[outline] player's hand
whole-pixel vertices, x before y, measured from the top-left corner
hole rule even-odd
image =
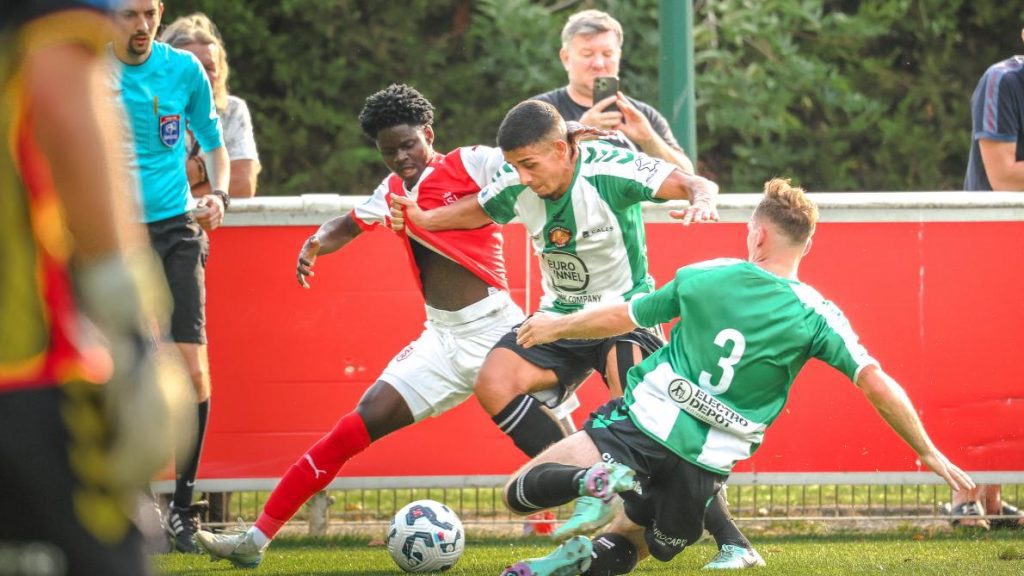
[[[607,107],[617,103],[617,96],[610,96],[594,103],[592,107],[579,118],[579,122],[584,125],[606,130],[611,130],[622,124],[623,119],[622,115],[619,111],[611,110],[606,110]]]
[[[567,136],[570,142],[573,143],[611,137],[614,132],[591,126],[589,126],[576,121],[566,121],[567,132]]]
[[[961,469],[949,461],[942,453],[937,450],[919,456],[923,464],[925,465],[944,480],[950,487],[954,491],[975,489],[975,483],[971,477]]]
[[[560,339],[558,333],[559,317],[555,315],[539,312],[532,315],[521,324],[517,331],[516,340],[518,345],[528,348],[538,345],[548,343]]]
[[[691,192],[690,206],[683,210],[670,210],[668,214],[672,218],[681,220],[683,225],[687,226],[692,222],[700,223],[720,220],[716,205],[718,186],[713,182],[700,176],[686,174],[687,184]]]
[[[111,360],[111,371],[102,388],[105,417],[111,432],[109,452],[112,476],[118,487],[130,491],[142,490],[175,451],[174,442],[196,427],[187,420],[195,414],[186,408],[195,401],[189,397],[192,390],[178,357],[169,346],[158,346],[153,324],[165,326],[170,317],[171,299],[159,260],[149,250],[123,257],[119,253],[78,267],[74,271],[76,294],[83,311],[102,334]]]
[[[210,193],[205,195],[198,200],[196,207],[193,212],[198,223],[207,231],[211,231],[219,227],[223,220],[224,214],[224,209],[223,200],[215,194]]]
[[[312,268],[321,248],[320,238],[315,233],[306,240],[301,249],[297,260],[296,275],[299,285],[308,290],[310,286],[307,281],[307,277],[312,278],[315,274]]]
[[[407,222],[422,228],[425,227],[424,222],[427,217],[425,212],[421,209],[415,201],[409,198],[400,196],[392,196],[390,208],[391,212],[390,226],[393,231],[398,232],[404,231]]]

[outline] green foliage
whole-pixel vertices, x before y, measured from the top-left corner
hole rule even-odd
[[[730,191],[753,191],[769,176],[787,175],[815,190],[915,190],[956,189],[961,186],[970,138],[969,98],[978,79],[988,65],[1019,51],[1024,12],[1019,3],[988,0],[699,0],[695,2],[697,120],[700,167]],[[372,142],[360,133],[356,118],[366,96],[392,82],[406,82],[420,89],[436,106],[437,147],[442,150],[473,143],[491,143],[504,112],[520,100],[566,83],[558,55],[560,30],[568,15],[587,6],[607,10],[621,20],[626,32],[621,84],[628,94],[658,105],[658,0],[411,0],[400,2],[357,0],[175,0],[167,3],[166,21],[196,10],[205,11],[219,25],[227,43],[232,67],[231,91],[250,102],[262,163],[261,194],[295,194],[320,191],[367,194],[386,173]]]

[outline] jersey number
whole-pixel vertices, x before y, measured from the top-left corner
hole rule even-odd
[[[722,375],[720,381],[716,384],[712,384],[712,375],[706,371],[701,371],[699,378],[699,384],[713,394],[720,394],[725,392],[729,387],[735,374],[733,366],[739,362],[745,350],[745,337],[738,331],[730,327],[719,332],[714,340],[714,344],[724,349],[727,343],[733,342],[732,350],[728,357],[721,357],[718,362],[718,366],[722,369]]]

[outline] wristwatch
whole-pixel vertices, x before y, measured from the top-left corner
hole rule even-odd
[[[214,189],[211,193],[217,196],[222,200],[225,212],[227,212],[230,206],[231,200],[229,194],[222,190]]]

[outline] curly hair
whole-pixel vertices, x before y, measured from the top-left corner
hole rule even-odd
[[[401,125],[420,126],[428,126],[432,124],[434,107],[425,97],[412,87],[404,84],[393,84],[371,95],[366,100],[364,106],[359,115],[359,121],[363,132],[370,138],[375,140],[381,130]]]
[[[813,235],[819,215],[817,206],[813,201],[807,198],[803,189],[792,185],[790,179],[774,178],[764,184],[764,195],[755,211],[755,217],[764,217],[776,225],[795,243],[804,243]]]

